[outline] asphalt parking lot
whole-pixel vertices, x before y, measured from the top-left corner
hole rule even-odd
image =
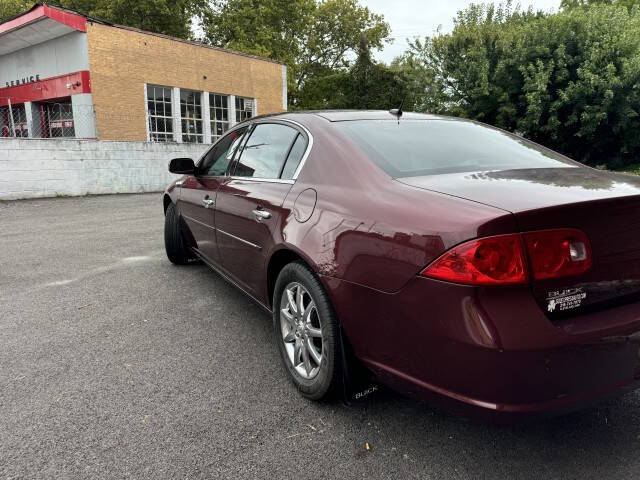
[[[432,410],[428,406],[384,390],[361,405],[348,408],[339,402],[317,405],[302,398],[285,378],[272,338],[269,315],[201,264],[175,268],[164,257],[161,195],[149,194],[19,201],[0,204],[0,478],[317,478],[430,478],[505,478],[568,479],[637,478],[640,474],[640,394],[635,392],[582,412],[527,425],[503,427],[479,424]]]

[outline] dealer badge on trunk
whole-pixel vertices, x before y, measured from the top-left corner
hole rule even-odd
[[[548,312],[564,311],[580,307],[587,294],[582,288],[573,288],[569,289],[565,289],[561,291],[548,292],[547,305]]]

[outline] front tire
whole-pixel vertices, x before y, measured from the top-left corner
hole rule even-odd
[[[294,262],[285,266],[278,276],[274,290],[273,307],[273,321],[275,338],[285,367],[290,377],[302,395],[313,400],[321,400],[332,396],[338,389],[342,376],[342,369],[338,320],[328,296],[319,280],[309,268],[300,262]]]
[[[184,241],[180,227],[179,218],[174,204],[170,203],[167,208],[165,214],[164,236],[166,253],[168,258],[173,264],[182,265],[186,264],[194,260],[195,256],[190,252]]]

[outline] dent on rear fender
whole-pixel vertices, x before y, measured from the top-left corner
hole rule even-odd
[[[364,221],[329,211],[316,209],[310,219],[303,223],[295,221],[287,223],[283,230],[287,241],[298,246],[310,255],[317,269],[318,274],[342,279],[387,292],[397,291],[418,272],[420,267],[428,263],[444,249],[443,239],[436,235],[422,235],[377,221]]]

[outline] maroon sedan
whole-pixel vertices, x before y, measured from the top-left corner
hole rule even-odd
[[[289,375],[304,396],[318,400],[340,390],[354,363],[364,366],[382,383],[451,408],[505,418],[535,413],[563,411],[635,386],[640,377],[640,178],[591,169],[530,141],[475,122],[427,115],[368,112],[333,111],[283,114],[252,119],[231,129],[195,163],[190,159],[173,159],[169,171],[185,175],[169,187],[164,195],[166,251],[170,261],[180,265],[199,258],[272,313],[276,342]]]

